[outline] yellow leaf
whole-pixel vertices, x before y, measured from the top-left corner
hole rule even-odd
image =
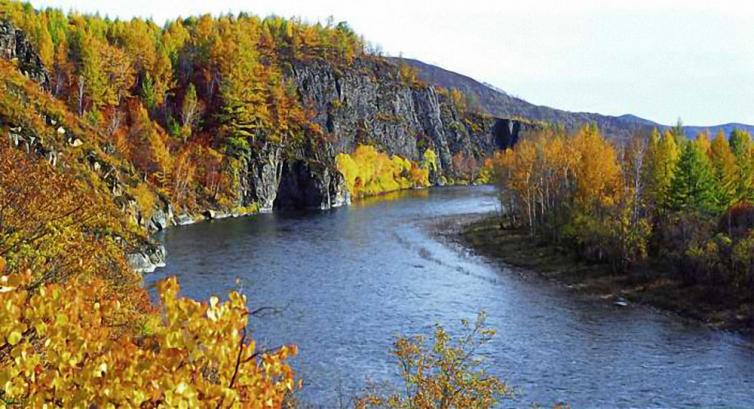
[[[12,331],[7,337],[7,342],[12,346],[13,346],[19,343],[22,337],[21,333],[17,331]]]

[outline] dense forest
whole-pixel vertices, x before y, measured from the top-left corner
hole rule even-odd
[[[530,235],[539,237],[546,242],[577,253],[585,260],[609,264],[614,272],[633,271],[636,275],[647,274],[646,267],[652,265],[688,286],[701,286],[710,299],[738,305],[751,301],[751,291],[754,284],[754,146],[748,133],[736,130],[729,135],[719,133],[712,139],[704,132],[694,140],[687,138],[680,125],[661,134],[656,130],[647,135],[637,135],[629,143],[617,145],[604,138],[596,127],[588,126],[573,134],[557,131],[543,132],[496,156],[495,163],[501,203],[506,212],[506,225],[526,228]]]

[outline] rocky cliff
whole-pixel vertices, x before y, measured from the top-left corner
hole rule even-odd
[[[498,149],[509,147],[516,143],[520,135],[532,129],[532,125],[519,121],[459,111],[444,93],[431,85],[407,85],[400,77],[398,67],[390,61],[372,57],[362,57],[345,69],[322,61],[292,66],[288,75],[297,88],[302,104],[315,112],[312,120],[326,132],[327,138],[318,146],[306,146],[288,150],[281,146],[267,145],[251,154],[247,200],[257,201],[262,210],[272,210],[275,206],[328,208],[348,203],[342,177],[334,166],[335,154],[352,152],[358,144],[374,145],[386,152],[419,162],[424,151],[430,148],[438,154],[438,172],[432,175],[435,184],[441,175],[456,176],[452,156],[458,153],[480,159],[488,156]]]

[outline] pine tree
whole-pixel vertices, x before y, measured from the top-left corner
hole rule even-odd
[[[671,183],[668,200],[669,208],[678,211],[692,211],[711,212],[716,210],[716,197],[714,171],[709,159],[696,143],[686,143],[684,147]]]
[[[84,98],[88,97],[89,106],[96,110],[105,104],[107,89],[107,77],[105,71],[103,57],[99,49],[102,45],[94,38],[87,33],[84,36],[81,45],[81,65],[79,79],[79,110],[81,115],[88,108]]]
[[[146,73],[142,81],[141,86],[141,91],[140,93],[146,107],[150,110],[154,109],[156,105],[156,99],[155,92],[154,83],[150,74]]]

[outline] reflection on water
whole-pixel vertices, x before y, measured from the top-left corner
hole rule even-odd
[[[402,199],[409,197],[414,198],[428,198],[430,194],[430,190],[425,188],[419,189],[396,191],[374,196],[368,196],[363,198],[355,199],[352,204],[352,206],[359,207],[366,207],[381,203],[388,201],[392,201]]]
[[[535,402],[550,404],[563,399],[576,407],[754,407],[754,354],[745,339],[726,333],[707,330],[644,307],[616,308],[612,305],[579,296],[527,274],[523,274],[475,256],[462,249],[436,241],[421,226],[425,221],[446,215],[493,211],[496,207],[493,189],[486,187],[457,187],[403,192],[356,202],[353,206],[325,212],[277,213],[173,228],[162,235],[168,250],[168,267],[146,278],[150,283],[167,275],[178,275],[185,295],[201,298],[235,289],[238,278],[252,306],[284,307],[282,314],[252,320],[250,326],[259,344],[271,346],[291,342],[299,345],[300,354],[293,362],[305,383],[302,398],[329,408],[338,395],[359,392],[367,378],[377,381],[394,379],[397,373],[388,351],[396,334],[430,333],[434,322],[456,329],[461,318],[473,318],[481,308],[487,311],[490,323],[500,334],[484,352],[493,371],[517,389],[516,399],[503,405],[517,408]]]

